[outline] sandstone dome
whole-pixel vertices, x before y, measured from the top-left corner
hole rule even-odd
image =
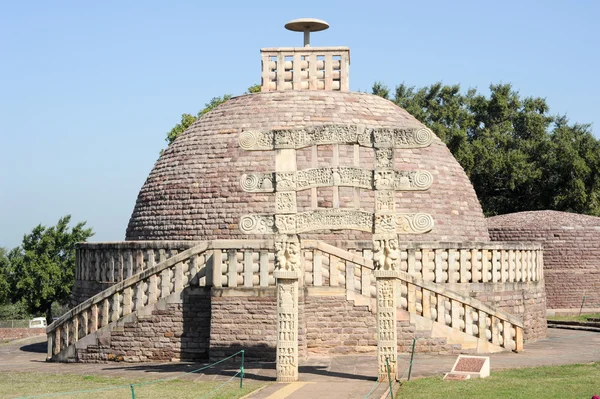
[[[497,241],[533,241],[543,243],[544,273],[548,309],[569,309],[578,311],[581,306],[585,308],[596,308],[600,307],[600,244],[600,217],[555,211],[547,210],[514,213],[492,217],[487,220],[491,239]]]
[[[274,193],[245,192],[240,185],[241,176],[249,172],[268,172],[276,169],[272,151],[246,151],[240,147],[239,138],[241,133],[248,130],[286,129],[327,125],[363,125],[385,128],[419,128],[424,126],[406,111],[386,99],[365,93],[307,90],[292,90],[256,93],[232,98],[198,120],[169,146],[156,163],[139,193],[126,233],[126,240],[197,240],[251,238],[267,238],[267,236],[242,234],[238,225],[243,214],[274,213]],[[489,241],[486,222],[474,190],[464,171],[441,140],[434,136],[431,145],[425,148],[403,149],[395,152],[393,168],[400,171],[427,170],[434,178],[428,191],[395,192],[395,211],[401,213],[428,212],[435,222],[433,229],[425,234],[404,236],[407,241]],[[297,150],[298,169],[330,165],[335,157],[338,165],[373,169],[374,157],[372,149],[349,145],[339,145],[337,158],[333,154],[333,145],[319,145],[316,157],[315,149],[305,148]],[[374,206],[374,193],[362,189],[358,197],[353,187],[339,187],[338,207],[372,210]],[[360,231],[340,230],[323,230],[300,235],[304,238],[317,238],[333,243],[342,241],[371,243],[372,235]],[[317,189],[319,201],[311,203],[310,190],[298,192],[298,211],[318,208],[332,208],[332,187],[321,187]]]

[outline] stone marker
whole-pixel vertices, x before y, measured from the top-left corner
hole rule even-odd
[[[490,364],[489,357],[459,355],[450,373],[448,374],[459,374],[466,375],[483,378],[490,376]]]

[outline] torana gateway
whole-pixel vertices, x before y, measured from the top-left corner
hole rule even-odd
[[[48,327],[48,359],[59,361],[149,361],[218,359],[244,348],[250,358],[276,360],[278,381],[296,381],[299,358],[319,354],[377,353],[380,379],[387,379],[386,358],[395,376],[397,352],[409,350],[414,337],[417,351],[440,353],[482,353],[523,350],[523,343],[546,336],[542,249],[539,243],[491,242],[481,207],[466,174],[443,143],[419,121],[389,101],[370,94],[349,92],[350,51],[345,47],[309,47],[308,33],[328,27],[320,20],[296,20],[285,26],[305,33],[305,47],[262,49],[262,92],[233,98],[199,119],[162,153],[140,192],[123,242],[79,244],[73,309]]]

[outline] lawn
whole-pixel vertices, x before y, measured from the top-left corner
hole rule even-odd
[[[473,379],[465,381],[443,381],[441,377],[433,377],[416,379],[409,382],[403,382],[402,386],[398,388],[396,398],[434,398],[453,399],[483,398],[544,399],[556,399],[579,398],[590,399],[594,395],[600,395],[600,362],[598,363],[516,369],[492,372],[490,377],[483,379]]]
[[[548,320],[567,321],[573,321],[584,322],[588,321],[587,318],[600,318],[600,313],[589,313],[587,314],[578,315],[560,316],[551,316],[547,317]]]
[[[234,379],[215,391],[225,380],[218,382],[196,382],[186,379],[178,379],[148,384],[152,380],[138,379],[127,379],[116,377],[112,377],[24,372],[11,372],[7,373],[0,373],[0,398],[12,398],[35,397],[39,394],[49,398],[106,399],[132,399],[130,384],[140,384],[134,385],[135,399],[157,398],[174,399],[199,398],[214,399],[231,399],[239,398],[265,385],[265,383],[244,380],[243,389],[239,389],[239,378]],[[79,391],[73,394],[61,393]]]

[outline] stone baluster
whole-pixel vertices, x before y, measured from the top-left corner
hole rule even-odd
[[[183,271],[183,264],[182,262],[178,262],[175,266],[174,271],[174,291],[172,292],[181,292],[183,289],[184,284],[183,279],[184,278]]]
[[[244,267],[244,287],[250,288],[253,287],[253,269],[254,265],[253,258],[253,250],[247,249],[243,251]]]
[[[133,276],[134,272],[134,267],[133,254],[131,250],[127,250],[125,253],[126,267],[125,265],[126,270],[125,274],[126,272],[125,278],[129,278]]]
[[[136,311],[142,308],[147,305],[147,299],[148,297],[146,293],[149,285],[149,279],[145,279],[136,284],[134,289],[135,295],[135,307]]]
[[[212,255],[212,262],[213,284],[214,287],[218,288],[222,287],[222,267],[223,269],[222,253],[220,249],[214,249]]]
[[[267,250],[261,250],[259,256],[259,275],[260,273],[259,279],[260,287],[267,287],[269,284],[269,255]]]
[[[313,262],[313,286],[317,287],[322,286],[323,282],[323,278],[322,273],[323,269],[322,260],[322,253],[319,249],[314,249]]]
[[[466,283],[470,282],[470,278],[468,268],[467,251],[463,249],[460,249],[459,253],[460,259],[460,282],[462,283]]]
[[[470,335],[472,336],[474,335],[473,330],[473,315],[472,317],[473,308],[467,305],[464,305],[465,331],[465,333]]]
[[[168,269],[166,269],[161,272],[161,298],[165,298],[170,295],[170,274]]]
[[[85,310],[82,315],[83,328],[82,332],[84,337],[88,335],[89,333],[89,310]]]
[[[148,282],[148,304],[153,304],[157,302],[158,298],[158,288],[157,283],[158,277],[154,274],[149,277]]]
[[[484,340],[488,340],[487,333],[486,315],[483,311],[479,310],[478,311],[478,336],[479,338]]]
[[[51,333],[47,335],[47,357],[46,359],[47,361],[51,359],[54,353],[54,334]]]
[[[516,274],[515,255],[514,250],[509,250],[508,253],[508,268],[509,282],[515,282],[516,280]]]
[[[92,333],[98,330],[99,324],[98,309],[98,305],[94,303],[91,307],[91,314],[90,329],[90,333]]]
[[[431,292],[425,289],[422,289],[422,316],[425,318],[430,319],[432,318],[431,309]]]
[[[338,265],[339,259],[333,255],[330,255],[329,264],[329,284],[331,287],[335,287],[339,286],[339,269]]]
[[[445,282],[442,262],[442,258],[441,254],[443,250],[441,249],[435,249],[434,254],[434,271],[435,269],[434,277],[435,275],[434,280],[436,283],[443,283]]]
[[[348,292],[354,292],[355,290],[355,281],[354,274],[355,266],[353,263],[349,262],[345,262],[345,287]]]
[[[408,271],[407,269],[408,274],[412,276],[416,276],[415,265],[416,261],[415,256],[416,249],[414,248],[408,248],[407,253],[407,265]]]
[[[101,327],[103,327],[109,324],[110,320],[110,303],[108,298],[107,298],[103,300],[102,309]]]
[[[112,295],[111,300],[111,314],[110,319],[112,322],[116,322],[120,317],[121,305],[121,295],[117,292]]]
[[[55,331],[54,348],[54,353],[55,355],[59,353],[61,350],[61,332],[62,326],[58,326]]]
[[[94,254],[95,260],[95,281],[100,283],[101,279],[101,260],[100,255],[101,255],[99,250],[96,250]]]

